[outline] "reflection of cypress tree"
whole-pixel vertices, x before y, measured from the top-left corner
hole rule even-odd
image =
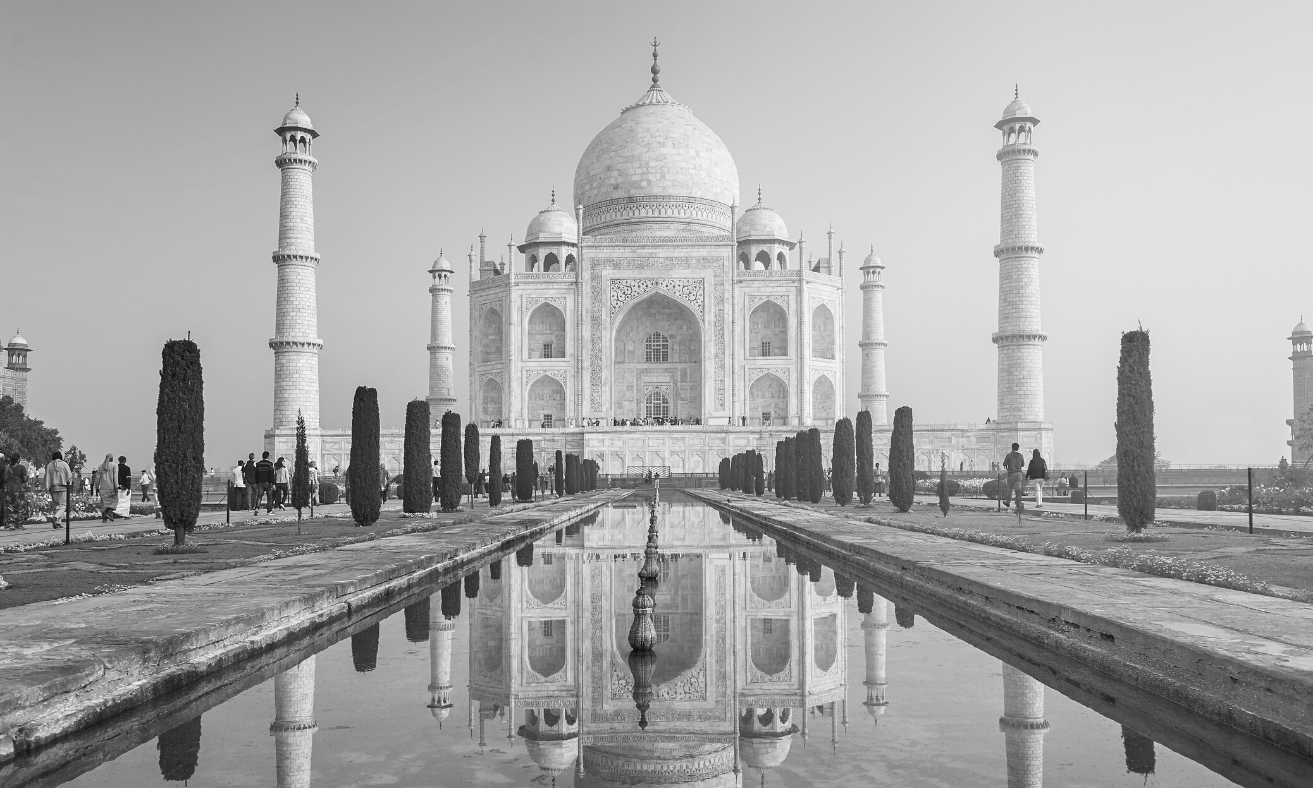
[[[464,589],[466,598],[474,599],[478,596],[480,588],[480,572],[474,571],[464,577]]]
[[[859,584],[857,590],[858,608],[860,613],[864,615],[872,612],[873,608],[874,595],[872,590]]]
[[[411,643],[426,642],[429,638],[429,620],[430,604],[428,596],[424,596],[422,599],[404,608],[404,616],[406,639]]]
[[[157,746],[159,754],[159,768],[164,781],[187,781],[193,776],[198,763],[201,733],[201,718],[199,715],[164,732],[158,737]]]
[[[459,617],[461,612],[461,584],[458,580],[448,584],[441,589],[441,612],[444,617],[449,620]]]
[[[380,630],[379,624],[377,623],[351,636],[351,643],[353,664],[356,671],[363,673],[375,670],[377,665],[377,658]]]
[[[815,583],[819,583],[822,577],[823,567],[818,561],[809,561],[808,568],[808,574],[810,582]]]
[[[915,610],[909,606],[895,604],[895,621],[901,628],[908,629],[913,628],[915,621]]]
[[[836,571],[835,574],[835,582],[838,595],[843,598],[852,598],[854,594],[855,581],[847,576]]]
[[[524,567],[533,567],[534,548],[533,543],[529,543],[516,551],[516,560],[517,566]]]
[[[498,558],[489,564],[490,575],[490,579],[496,581],[500,581],[502,577],[502,559]]]
[[[1156,758],[1153,740],[1123,725],[1121,730],[1124,747],[1126,767],[1128,772],[1145,776],[1147,783],[1147,776],[1155,774]]]

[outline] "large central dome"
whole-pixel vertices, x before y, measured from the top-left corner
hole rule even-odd
[[[622,212],[630,221],[664,217],[667,222],[680,219],[723,226],[728,224],[728,207],[737,202],[739,181],[736,166],[725,144],[710,128],[696,118],[686,106],[674,100],[655,82],[641,99],[623,110],[620,116],[599,133],[587,147],[577,167],[574,183],[574,202],[585,207],[585,230],[618,220]],[[669,213],[672,209],[693,214],[682,217]],[[671,208],[681,197],[686,204],[681,208]]]

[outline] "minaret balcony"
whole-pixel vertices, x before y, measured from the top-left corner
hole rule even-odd
[[[1023,256],[1041,256],[1044,251],[1043,245],[1037,242],[1027,242],[1025,243],[997,244],[994,248],[994,256],[999,259],[1004,257]]]

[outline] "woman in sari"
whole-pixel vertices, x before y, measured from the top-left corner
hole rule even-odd
[[[117,517],[114,511],[118,504],[118,470],[112,453],[106,455],[104,460],[95,472],[96,477],[95,482],[100,499],[99,507],[102,511],[102,522],[107,522]]]
[[[4,518],[0,525],[9,530],[24,529],[24,524],[30,515],[25,489],[28,478],[26,468],[20,461],[19,453],[15,451],[9,454],[3,473]]]

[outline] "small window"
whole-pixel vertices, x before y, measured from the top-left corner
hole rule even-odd
[[[774,621],[771,619],[762,619],[762,633],[768,635],[774,633]]]
[[[544,553],[543,558],[543,565],[552,565],[554,557],[552,553]]]
[[[761,356],[771,356],[771,342],[767,341],[763,341],[761,344]]]
[[[553,414],[549,413],[544,413],[542,420],[542,426],[548,428],[552,427],[554,422],[554,418]]]
[[[542,634],[546,637],[553,637],[553,620],[542,621]]]
[[[668,418],[670,414],[669,398],[661,392],[652,392],[645,398],[645,418]]]
[[[550,342],[542,344],[542,358],[554,358],[554,344]]]
[[[646,338],[645,345],[645,360],[650,363],[657,362],[669,362],[669,341],[667,337],[659,332],[654,332]]]
[[[653,622],[656,633],[656,643],[665,643],[669,641],[670,637],[670,618],[669,614],[655,614],[653,617]]]
[[[761,424],[764,426],[770,426],[772,423],[772,413],[769,411],[762,411],[761,414]]]

